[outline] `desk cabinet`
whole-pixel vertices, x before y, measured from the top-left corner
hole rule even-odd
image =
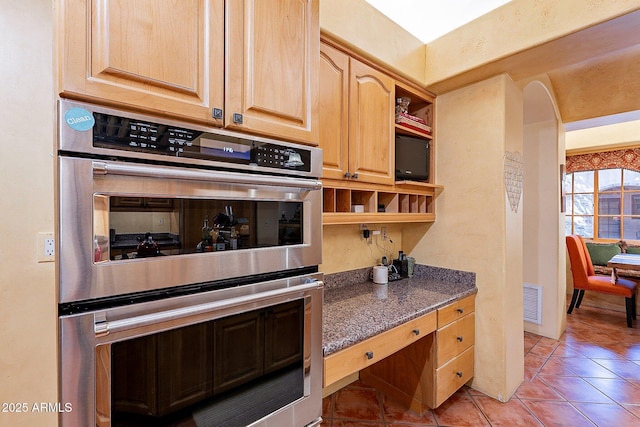
[[[474,376],[474,353],[475,333],[474,296],[469,296],[437,310],[438,327],[436,331],[403,348],[389,357],[361,371],[360,376],[362,381],[374,387],[404,406],[420,413],[427,409],[438,407]]]

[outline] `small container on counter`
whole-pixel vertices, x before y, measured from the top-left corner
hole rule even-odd
[[[409,277],[408,270],[408,261],[407,257],[404,253],[403,251],[399,251],[398,259],[393,260],[393,265],[396,269],[400,277],[404,278]]]
[[[373,269],[372,274],[372,278],[373,282],[377,284],[384,285],[388,284],[388,275],[389,271],[387,266],[381,265],[383,266],[374,266]]]

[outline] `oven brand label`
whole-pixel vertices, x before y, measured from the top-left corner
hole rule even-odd
[[[87,110],[83,108],[73,108],[66,111],[64,117],[65,122],[74,130],[83,132],[92,129],[95,123],[95,120],[92,114]]]

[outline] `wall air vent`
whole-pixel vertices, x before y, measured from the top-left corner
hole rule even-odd
[[[524,283],[523,286],[523,296],[524,318],[525,321],[537,324],[542,324],[541,314],[542,296],[542,288],[540,285],[536,285]]]

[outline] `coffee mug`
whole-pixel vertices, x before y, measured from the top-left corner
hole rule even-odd
[[[374,266],[373,269],[373,282],[379,284],[387,284],[388,282],[388,267],[386,266]]]

